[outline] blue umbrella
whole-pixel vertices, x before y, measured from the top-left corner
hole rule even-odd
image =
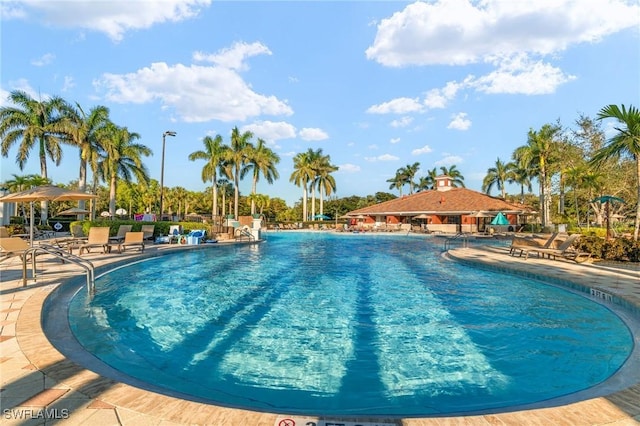
[[[510,223],[506,217],[503,213],[499,212],[495,218],[491,221],[491,225],[509,225]]]
[[[326,215],[322,214],[317,214],[314,216],[314,220],[315,219],[327,220],[331,218],[330,217]]]

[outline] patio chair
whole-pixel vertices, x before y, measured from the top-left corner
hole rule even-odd
[[[140,232],[127,232],[123,242],[117,244],[118,252],[121,253],[128,248],[139,248],[142,253],[145,247],[144,238],[144,234],[141,230]]]
[[[549,248],[542,248],[531,250],[532,252],[536,252],[539,254],[545,255],[549,258],[557,259],[558,256],[566,259],[572,260],[578,263],[588,260],[591,256],[591,252],[582,252],[574,248],[573,245],[578,241],[582,234],[572,234],[555,249]]]
[[[89,233],[87,241],[76,245],[69,246],[69,251],[71,252],[73,248],[79,248],[79,253],[81,256],[85,250],[89,254],[92,248],[102,248],[102,252],[105,253],[109,250],[109,235],[110,227],[90,227]]]
[[[544,243],[540,243],[539,240],[534,239],[530,238],[516,237],[513,238],[512,243],[510,247],[510,255],[514,256],[517,251],[520,257],[524,254],[526,254],[525,259],[527,258],[530,251],[534,251],[535,249],[546,248],[551,248],[551,244],[554,242],[558,235],[558,232],[552,234]]]
[[[120,242],[124,240],[126,233],[131,231],[132,229],[132,225],[120,225],[116,236],[110,237],[109,236],[109,240],[117,242]]]
[[[11,236],[9,233],[8,228],[4,226],[0,226],[0,238],[10,238]]]
[[[0,237],[0,261],[3,261],[9,258],[17,256],[24,262],[26,261],[26,256],[27,252],[31,247],[29,242],[21,238],[14,238]]]
[[[142,225],[141,230],[144,234],[143,240],[153,240],[154,233],[155,229],[155,225]]]

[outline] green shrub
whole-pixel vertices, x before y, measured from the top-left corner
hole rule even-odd
[[[581,251],[591,252],[593,257],[605,260],[640,262],[640,241],[635,241],[625,238],[618,238],[607,240],[605,238],[596,236],[583,236],[577,244],[577,248]]]

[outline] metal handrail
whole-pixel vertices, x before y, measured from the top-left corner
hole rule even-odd
[[[235,236],[238,237],[242,237],[242,236],[246,237],[250,240],[254,240],[255,242],[255,237],[249,230],[242,228],[237,228],[235,231]]]
[[[36,281],[36,256],[38,251],[44,252],[62,260],[79,266],[85,270],[87,282],[87,289],[90,294],[95,293],[95,268],[92,262],[88,260],[64,251],[58,247],[42,244],[41,245],[32,247],[24,252],[23,261],[23,286],[27,286],[27,258],[29,254],[31,254],[32,266],[32,279]]]
[[[452,241],[453,242],[462,239],[462,247],[467,249],[468,245],[468,235],[465,233],[460,232],[455,235],[446,239],[444,243],[443,249],[446,251],[450,249]]]

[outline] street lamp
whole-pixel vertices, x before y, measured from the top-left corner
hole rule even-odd
[[[161,165],[160,188],[160,220],[162,220],[163,210],[163,183],[164,169],[165,147],[165,140],[167,136],[176,137],[176,131],[165,131],[162,136],[162,152]]]

